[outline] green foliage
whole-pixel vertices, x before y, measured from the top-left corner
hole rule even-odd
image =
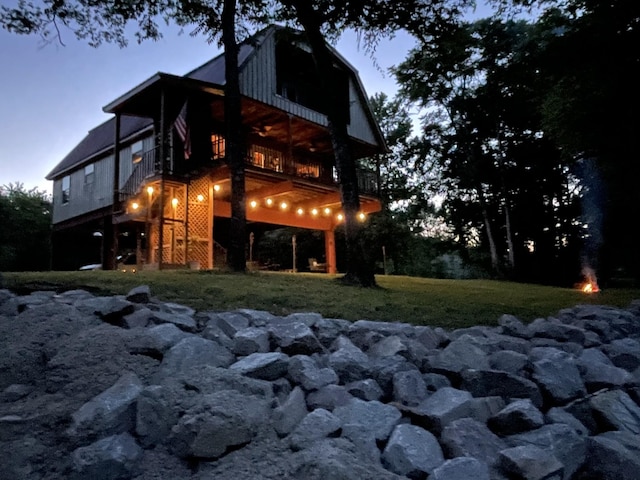
[[[21,183],[10,183],[0,187],[0,217],[2,221],[2,227],[0,231],[0,271],[40,271],[49,269],[50,255],[51,209],[51,202],[49,195],[36,189],[26,190]]]

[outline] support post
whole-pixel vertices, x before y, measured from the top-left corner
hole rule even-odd
[[[163,88],[160,95],[160,109],[159,142],[160,170],[160,176],[159,209],[159,215],[158,248],[158,270],[162,270],[163,256],[164,230],[164,216],[165,194],[164,195],[165,181],[166,153],[166,136],[165,103],[165,96],[166,94]]]
[[[335,232],[332,228],[332,230],[324,230],[325,242],[325,256],[327,268],[327,273],[332,274],[336,274],[337,272],[336,260],[335,237]]]
[[[213,185],[211,181],[209,181],[208,196],[208,227],[208,268],[213,270],[214,266],[215,251],[214,234],[213,230],[214,226],[214,190]]]
[[[121,120],[121,115],[118,113],[115,114],[114,151],[114,166],[112,208],[112,214],[109,218],[105,218],[105,227],[103,230],[104,251],[103,266],[103,270],[113,270],[117,268],[117,263],[118,241],[117,234],[118,230],[113,224],[113,220],[118,211],[120,202],[120,157],[120,142]],[[107,228],[107,223],[111,224]]]

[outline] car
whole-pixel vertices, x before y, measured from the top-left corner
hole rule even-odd
[[[137,272],[137,258],[136,253],[131,252],[123,255],[119,255],[117,258],[117,270],[120,270],[124,272]],[[91,264],[84,265],[79,268],[79,271],[83,271],[102,270],[102,263],[95,263]]]

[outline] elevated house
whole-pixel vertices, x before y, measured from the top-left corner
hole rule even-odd
[[[46,177],[53,182],[53,223],[54,269],[74,269],[100,259],[105,268],[116,268],[115,254],[124,250],[137,251],[138,268],[167,268],[187,265],[212,268],[224,260],[230,214],[230,172],[225,162],[224,113],[225,78],[224,53],[182,77],[159,72],[102,108],[115,117],[93,129]],[[340,193],[323,100],[310,51],[298,32],[271,26],[240,45],[239,59],[243,123],[246,130],[246,214],[250,232],[252,225],[287,226],[324,231],[326,271],[336,273],[335,229],[341,222]],[[334,65],[342,79],[340,96],[349,114],[349,132],[352,152],[357,159],[369,157],[387,150],[356,70],[334,50]],[[359,170],[361,216],[380,210],[375,172]]]

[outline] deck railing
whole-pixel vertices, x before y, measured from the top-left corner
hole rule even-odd
[[[319,161],[309,160],[301,161],[282,158],[259,162],[252,156],[247,156],[246,161],[247,165],[271,171],[284,173],[296,177],[320,182],[330,185],[338,183],[332,172]],[[120,190],[120,200],[124,201],[138,194],[139,190],[145,179],[158,173],[157,157],[158,147],[143,153],[139,162],[135,164],[133,171]],[[378,190],[378,182],[376,173],[365,169],[357,168],[357,175],[359,192],[365,194],[376,194]]]

